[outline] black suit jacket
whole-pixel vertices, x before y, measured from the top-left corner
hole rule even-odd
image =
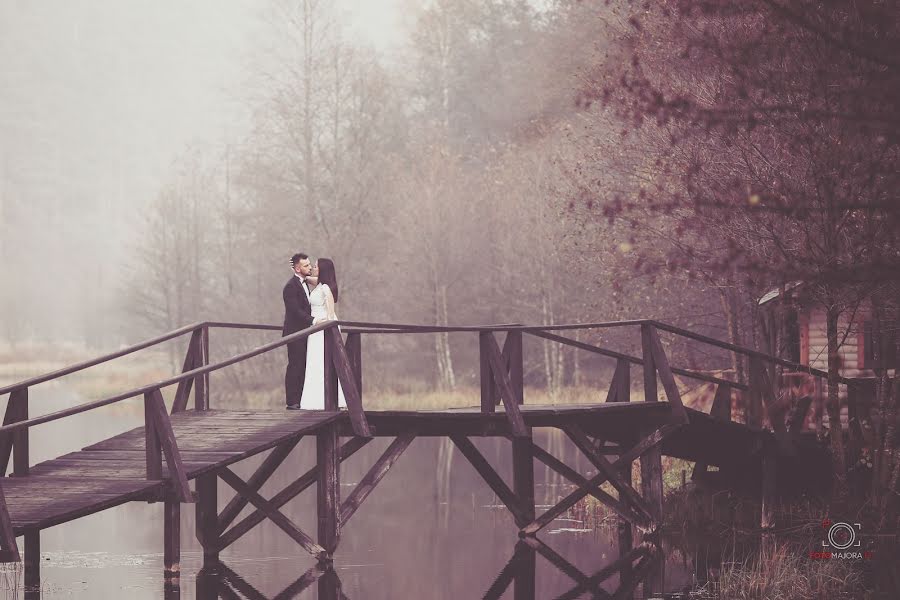
[[[313,318],[311,314],[311,307],[306,294],[298,277],[292,276],[283,288],[283,297],[285,308],[285,315],[282,335],[285,336],[309,327],[313,325]]]

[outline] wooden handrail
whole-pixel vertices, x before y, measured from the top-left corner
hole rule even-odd
[[[628,321],[602,322],[595,323],[530,326],[518,324],[506,324],[475,326],[441,326],[361,322],[353,321],[341,321],[341,326],[364,332],[370,329],[379,329],[378,333],[430,333],[478,332],[521,331],[525,332],[533,330],[551,331],[558,330],[587,329],[610,328],[624,326],[632,326],[650,322],[646,320],[630,320]]]
[[[538,331],[528,331],[530,335],[567,345],[589,352],[626,361],[633,364],[640,365],[645,364],[642,358],[610,350],[568,338]],[[688,378],[711,383],[728,385],[737,389],[746,390],[750,389],[748,385],[688,370],[672,367],[671,372]]]
[[[804,372],[818,377],[827,378],[828,372],[783,359],[758,351],[725,342],[657,321],[648,321],[655,327],[687,338],[741,354],[790,368],[800,372]],[[837,381],[849,385],[854,385],[853,379],[839,376]]]
[[[144,341],[121,350],[70,366],[9,385],[0,388],[0,396],[18,389],[29,387],[86,369],[158,344],[193,331],[203,326],[205,323],[195,323],[180,328],[152,339]]]
[[[278,348],[296,340],[303,339],[313,334],[338,325],[338,321],[327,321],[281,338],[275,342],[270,343],[214,364],[191,370],[161,381],[146,385],[112,397],[84,404],[0,427],[0,434],[49,422],[142,395],[155,389],[160,389],[200,375],[207,374]]]
[[[637,364],[644,364],[639,358],[603,349],[549,333],[553,331],[606,328],[641,325],[649,325],[690,339],[804,372],[823,378],[829,376],[826,372],[689,331],[654,320],[628,320],[622,321],[544,326],[526,326],[518,324],[449,327],[348,321],[331,321],[311,327],[217,363],[190,370],[162,381],[140,387],[118,395],[11,424],[0,426],[0,434],[13,431],[56,420],[141,395],[153,390],[198,377],[262,354],[331,327],[342,326],[349,333],[408,333],[521,331],[575,347],[617,358],[621,358]],[[226,328],[268,330],[273,331],[282,329],[276,325],[215,322],[199,322],[179,328],[168,333],[103,356],[0,388],[0,395],[48,381],[106,362],[202,328]],[[700,380],[727,384],[738,389],[746,389],[741,384],[680,369],[672,369],[673,373]],[[839,376],[840,383],[855,385],[855,380]]]

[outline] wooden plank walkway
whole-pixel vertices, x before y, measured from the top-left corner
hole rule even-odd
[[[6,478],[3,488],[16,534],[30,528],[43,529],[131,501],[161,499],[166,482],[146,479],[145,428],[139,427],[57,458],[34,465],[27,476]],[[351,422],[346,412],[214,410],[196,412],[192,410],[171,415],[171,421],[188,479],[193,479],[307,434],[313,434],[324,425],[337,421],[346,436],[352,436]],[[632,443],[637,427],[658,427],[670,420],[671,404],[635,402],[570,405],[522,405],[520,409],[525,422],[529,427],[563,427],[576,422],[591,435],[625,446]],[[408,411],[367,411],[366,415],[377,437],[393,437],[413,432],[418,436],[484,435],[511,436],[509,422],[503,410],[485,415],[478,406],[440,410]],[[729,463],[729,457],[744,458],[757,442],[760,433],[738,423],[717,421],[704,413],[689,410],[690,422],[662,445],[663,454],[720,465]],[[168,468],[163,465],[163,477],[169,477]]]
[[[131,501],[160,499],[166,484],[162,480],[146,480],[145,430],[140,427],[60,457],[34,465],[27,476],[5,478],[3,488],[13,526],[17,535],[28,529],[43,529]],[[314,411],[232,411],[210,410],[201,412],[185,411],[171,415],[172,427],[177,440],[188,479],[192,479],[257,454],[284,442],[314,432],[324,425],[346,417],[345,414]],[[168,477],[168,468],[163,466],[163,477]]]

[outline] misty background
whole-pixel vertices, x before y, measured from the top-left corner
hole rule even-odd
[[[445,324],[591,322],[634,317],[662,318],[715,333],[724,331],[719,300],[703,287],[665,273],[645,276],[633,271],[634,223],[606,220],[593,199],[602,190],[620,192],[636,180],[621,170],[620,124],[579,102],[586,69],[602,57],[614,9],[573,1],[401,0],[375,3],[352,0],[158,2],[151,5],[82,0],[46,3],[0,2],[0,249],[0,330],[5,345],[75,343],[97,354],[201,320],[281,323],[281,287],[291,275],[288,259],[295,250],[333,258],[338,266],[340,319]],[[452,389],[461,369],[474,376],[474,356],[453,335],[375,341],[380,360]],[[528,364],[528,376],[552,389],[581,381],[585,370],[569,349],[546,343]],[[277,359],[257,377],[279,381]],[[239,350],[263,339],[245,339],[219,351]]]

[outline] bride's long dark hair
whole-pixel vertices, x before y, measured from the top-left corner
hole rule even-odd
[[[334,262],[328,258],[319,258],[317,262],[319,271],[318,276],[318,280],[319,284],[327,284],[331,290],[335,303],[337,303],[339,293]]]

